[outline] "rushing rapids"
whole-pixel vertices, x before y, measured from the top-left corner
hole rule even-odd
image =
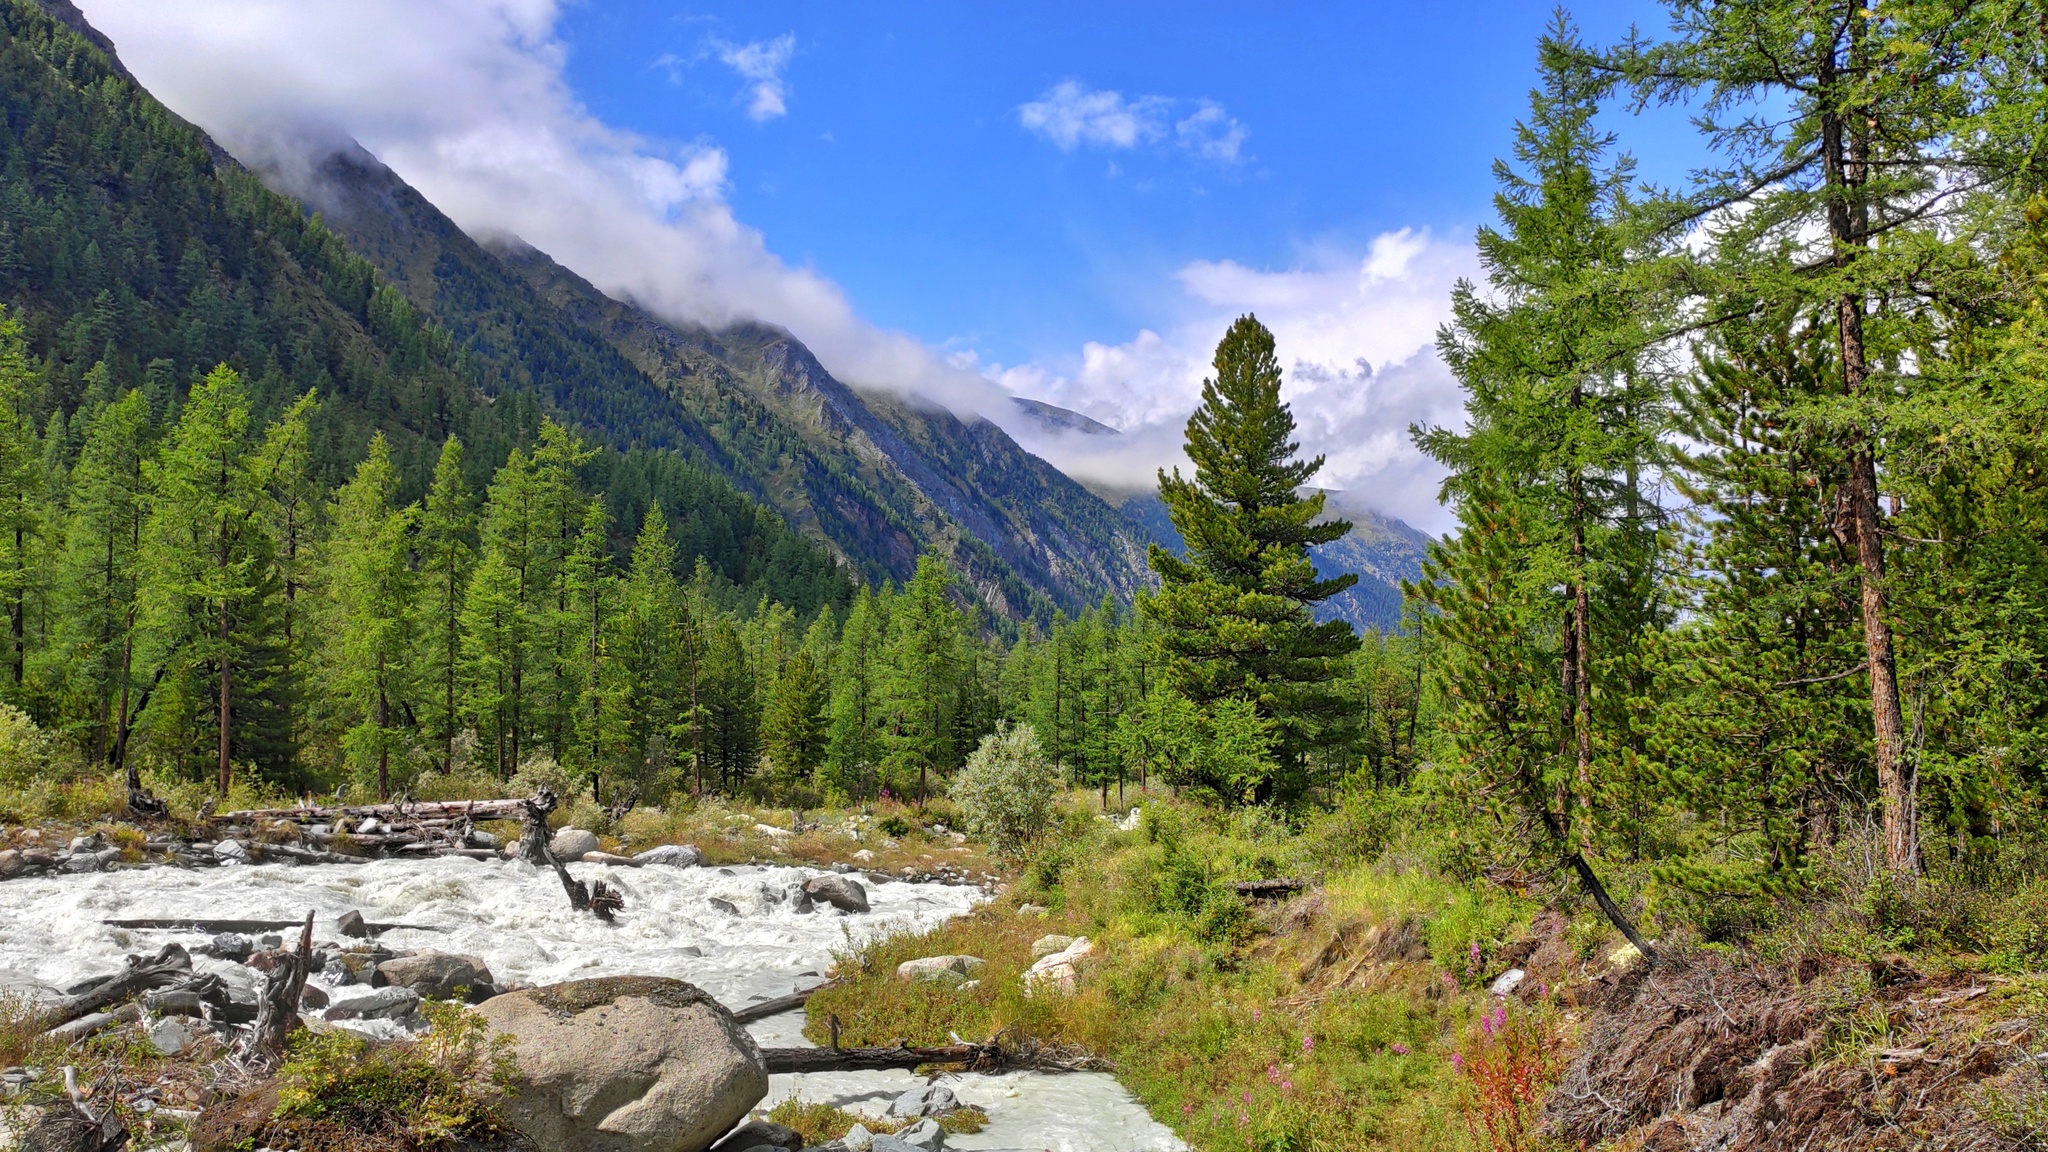
[[[871,885],[869,915],[798,914],[784,893],[815,872],[787,867],[617,869],[588,863],[571,866],[579,879],[603,879],[626,894],[627,910],[611,925],[569,908],[553,875],[520,862],[445,859],[378,861],[362,865],[238,866],[201,870],[154,868],[31,878],[0,884],[0,987],[42,993],[118,968],[124,956],[175,940],[196,944],[203,933],[109,927],[102,920],[159,917],[294,919],[313,909],[325,934],[334,917],[353,909],[372,919],[434,926],[438,931],[399,929],[381,938],[391,948],[438,948],[482,957],[499,980],[543,984],[595,976],[634,974],[672,976],[693,982],[735,1009],[817,983],[834,950],[877,935],[924,928],[970,910],[983,896],[973,888],[904,882]],[[982,1133],[949,1137],[949,1148],[1051,1150],[1055,1152],[1164,1152],[1185,1147],[1104,1073],[990,1075],[965,1075],[948,1081],[963,1102],[986,1109],[992,1122]],[[906,1071],[775,1075],[765,1105],[793,1096],[879,1112],[892,1097],[923,1082]],[[761,1019],[750,1028],[764,1046],[802,1046],[800,1012]],[[233,981],[250,983],[256,973],[238,964],[197,957],[195,966]]]

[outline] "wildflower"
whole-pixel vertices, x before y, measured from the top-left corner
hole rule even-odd
[[[1315,1043],[1312,1034],[1305,1034],[1302,1040],[1302,1050],[1305,1055],[1312,1055],[1315,1048]]]
[[[1283,1079],[1281,1082],[1281,1087],[1284,1092],[1291,1092],[1294,1087],[1290,1080]]]
[[[1454,1068],[1460,1072],[1464,1071],[1465,1063],[1461,1053],[1452,1053],[1451,1060]]]
[[[1391,1045],[1391,1051],[1396,1054],[1404,1056],[1410,1054],[1410,1050],[1404,1043],[1396,1042]]]
[[[1282,1077],[1277,1066],[1269,1063],[1267,1070],[1267,1078],[1273,1082],[1279,1082]]]

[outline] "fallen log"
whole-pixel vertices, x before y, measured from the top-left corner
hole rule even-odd
[[[134,1000],[106,1012],[94,1012],[49,1029],[43,1033],[44,1038],[70,1043],[83,1039],[118,1024],[131,1023],[141,1018],[142,1006]]]
[[[217,934],[227,933],[246,934],[284,930],[300,926],[301,921],[183,918],[142,918],[138,919],[109,919],[101,921],[103,925],[131,929],[162,930],[189,930]],[[375,935],[394,930],[445,931],[444,927],[403,923],[366,923],[361,926],[365,933]]]
[[[1234,883],[1234,890],[1238,895],[1254,899],[1280,897],[1298,893],[1308,886],[1305,880],[1287,878],[1240,882]]]
[[[813,994],[832,985],[823,984],[785,996],[762,1001],[733,1011],[735,1022],[745,1024],[802,1008]]]
[[[1069,1071],[1095,1070],[1107,1066],[1092,1057],[1032,1046],[1011,1049],[995,1044],[959,1043],[936,1047],[895,1046],[863,1048],[763,1048],[761,1052],[769,1074],[905,1069],[929,1065],[958,1065],[969,1071],[988,1072],[1007,1070]]]
[[[403,823],[463,820],[479,821],[519,819],[524,814],[526,801],[517,798],[473,801],[419,801],[366,805],[305,806],[289,808],[246,810],[212,814],[209,818],[215,822],[254,823],[279,820],[305,824],[334,822],[344,818],[354,822],[366,818]]]
[[[153,957],[130,955],[126,970],[109,977],[74,995],[47,1006],[32,1016],[34,1031],[47,1031],[143,992],[176,983],[190,976],[192,968],[190,956],[180,944],[169,943]]]

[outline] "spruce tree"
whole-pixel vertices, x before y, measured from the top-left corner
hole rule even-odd
[[[60,619],[53,649],[65,661],[70,695],[89,724],[91,759],[126,772],[130,787],[141,787],[135,764],[126,755],[135,717],[131,698],[137,687],[133,674],[137,612],[136,582],[150,490],[145,475],[151,452],[148,400],[138,391],[131,391],[103,408],[91,419],[70,483],[71,506],[60,586]]]
[[[916,573],[891,606],[889,629],[888,662],[891,674],[886,683],[885,765],[904,779],[914,770],[920,804],[930,795],[930,774],[947,769],[954,761],[950,737],[963,635],[962,615],[949,596],[954,578],[945,560],[933,551],[920,557]]]
[[[1195,476],[1159,472],[1160,494],[1188,548],[1185,560],[1154,544],[1149,558],[1163,585],[1146,608],[1161,626],[1167,678],[1179,693],[1203,709],[1225,699],[1244,699],[1273,724],[1279,770],[1274,778],[1252,782],[1239,800],[1296,800],[1310,785],[1303,770],[1312,744],[1346,725],[1346,708],[1333,683],[1358,640],[1344,621],[1314,622],[1310,607],[1354,585],[1355,574],[1322,580],[1309,556],[1308,548],[1340,538],[1352,527],[1342,520],[1322,521],[1325,494],[1300,492],[1325,460],[1298,460],[1291,409],[1281,399],[1281,375],[1272,334],[1249,314],[1235,321],[1216,348],[1213,376],[1204,380],[1201,405],[1187,423],[1187,448]]]

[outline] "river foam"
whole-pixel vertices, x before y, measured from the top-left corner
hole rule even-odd
[[[879,935],[925,928],[966,912],[984,897],[973,888],[905,882],[869,884],[869,915],[798,914],[787,894],[814,870],[785,867],[627,869],[577,863],[571,871],[583,880],[602,879],[625,894],[627,908],[611,926],[571,909],[553,873],[519,862],[443,858],[313,866],[258,865],[199,870],[155,868],[19,879],[0,885],[0,988],[44,991],[114,970],[128,953],[152,951],[168,940],[196,943],[199,933],[111,928],[103,919],[202,918],[295,920],[314,910],[317,938],[333,939],[332,919],[353,908],[372,921],[432,925],[441,931],[395,930],[380,939],[394,949],[433,947],[483,957],[499,980],[540,984],[623,973],[670,976],[693,982],[733,1008],[815,984],[836,951]],[[961,1100],[987,1109],[992,1122],[983,1133],[950,1137],[948,1147],[969,1150],[1024,1149],[1057,1152],[1170,1152],[1186,1148],[1106,1074],[1014,1074],[948,1078]],[[905,1072],[864,1072],[772,1077],[768,1105],[792,1095],[875,1111],[921,1081]],[[752,1025],[755,1036],[769,1046],[801,1046],[801,1014],[789,1014]],[[239,965],[195,957],[196,966],[242,983],[254,974]],[[711,904],[715,897],[740,910],[734,915]]]

